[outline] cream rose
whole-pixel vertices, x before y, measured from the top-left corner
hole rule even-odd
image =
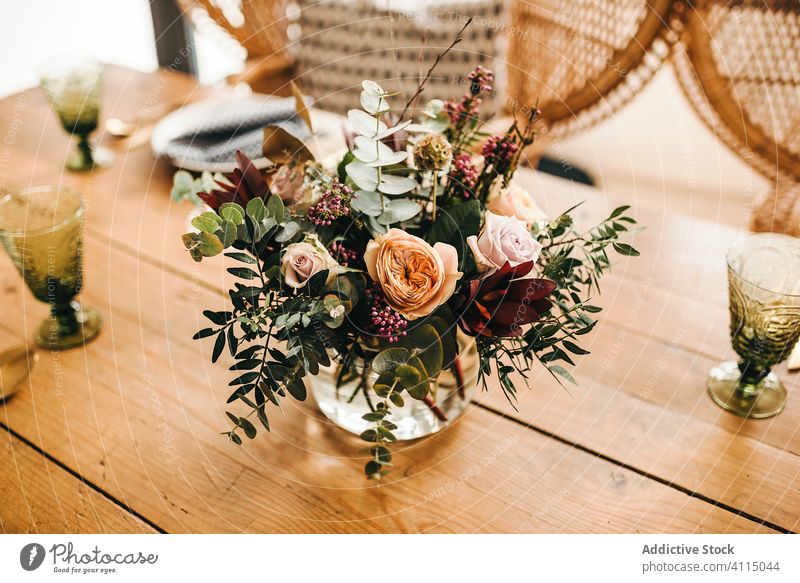
[[[392,228],[384,235],[380,235],[368,243],[364,258],[369,274],[373,280],[379,283],[389,305],[409,320],[413,320],[428,315],[452,296],[457,282],[463,274],[458,271],[458,257],[456,249],[449,244],[437,243],[432,247],[421,238],[411,235],[400,229]]]
[[[537,223],[548,220],[544,212],[537,204],[529,193],[523,189],[515,185],[510,186],[501,190],[489,198],[487,206],[487,210],[499,215],[515,217],[524,222],[530,227]]]
[[[339,266],[315,235],[307,235],[302,242],[292,244],[287,247],[282,258],[281,270],[285,283],[294,288],[304,287],[309,279],[318,272],[325,269],[329,269],[328,283],[330,283],[337,274]]]
[[[487,211],[483,230],[479,236],[471,236],[467,238],[467,243],[472,251],[478,268],[480,272],[492,272],[501,267],[508,261],[512,267],[528,261],[537,261],[542,248],[541,244],[533,238],[525,222],[515,217],[503,216]]]

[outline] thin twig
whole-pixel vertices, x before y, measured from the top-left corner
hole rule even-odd
[[[437,57],[425,76],[420,83],[416,91],[406,103],[404,109],[400,116],[400,120],[404,117],[407,111],[416,98],[422,93],[427,82],[435,69],[441,61],[450,51],[456,45],[463,40],[461,35],[464,31],[472,22],[472,18],[470,18],[458,33],[456,39],[441,53]]]

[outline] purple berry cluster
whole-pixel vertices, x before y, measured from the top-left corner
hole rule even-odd
[[[372,300],[372,304],[369,314],[370,319],[368,327],[368,331],[374,335],[386,339],[391,343],[397,342],[402,337],[406,336],[407,320],[395,310],[388,306],[379,285],[376,282],[370,289]]]
[[[470,88],[472,95],[477,95],[480,93],[487,93],[491,92],[493,88],[492,84],[494,81],[494,75],[493,71],[478,65],[467,77],[471,84]]]
[[[444,107],[445,111],[450,117],[451,123],[456,124],[464,120],[477,118],[479,114],[479,110],[482,100],[478,95],[482,93],[487,93],[491,92],[493,88],[494,74],[491,70],[478,65],[467,77],[470,84],[470,92],[463,95],[460,100],[451,99],[444,102]]]
[[[322,226],[329,226],[338,218],[349,216],[351,211],[350,202],[354,195],[352,189],[335,179],[332,186],[323,193],[319,201],[308,209],[307,216],[315,225]]]
[[[482,151],[487,166],[491,165],[498,166],[511,161],[518,149],[518,145],[507,135],[491,136],[484,145]]]
[[[339,241],[334,241],[329,245],[328,249],[331,255],[336,261],[340,265],[348,267],[358,267],[359,262],[361,259],[361,255],[356,251],[347,247]]]
[[[471,157],[468,153],[464,152],[454,158],[448,178],[453,190],[453,194],[468,199],[472,197],[475,188],[477,184],[480,173],[473,163]]]
[[[464,119],[472,119],[477,117],[479,113],[479,108],[482,100],[478,97],[475,97],[470,94],[466,94],[461,100],[446,100],[444,103],[444,109],[450,118],[451,123],[455,124]]]

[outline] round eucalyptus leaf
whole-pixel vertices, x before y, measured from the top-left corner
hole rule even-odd
[[[413,201],[406,199],[399,199],[397,200],[391,200],[386,202],[384,212],[376,219],[380,224],[389,225],[409,220],[418,214],[422,210],[420,205]]]

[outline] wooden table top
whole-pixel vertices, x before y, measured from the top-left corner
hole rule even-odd
[[[203,321],[201,310],[224,308],[226,279],[223,259],[193,263],[179,241],[190,208],[168,198],[173,168],[153,158],[146,146],[126,152],[119,144],[113,167],[90,175],[67,174],[61,167],[71,144],[37,89],[0,99],[0,190],[54,182],[80,189],[87,198],[86,287],[81,300],[103,311],[106,323],[102,336],[85,348],[42,354],[28,383],[0,411],[2,470],[0,474],[0,531],[11,532],[685,532],[786,532],[800,529],[800,400],[796,377],[778,368],[790,391],[786,411],[770,420],[743,420],[721,410],[705,394],[705,379],[713,364],[733,357],[728,334],[724,249],[742,233],[719,225],[638,205],[635,193],[607,194],[523,169],[517,176],[553,214],[581,199],[580,220],[589,224],[622,201],[632,204],[645,231],[635,238],[642,257],[621,260],[603,286],[601,323],[585,341],[590,351],[574,372],[581,386],[563,390],[544,372],[533,377],[531,390],[520,390],[519,411],[511,409],[499,388],[481,395],[454,427],[429,439],[398,445],[395,470],[379,488],[362,477],[362,442],[328,423],[311,403],[286,401],[284,415],[273,420],[273,432],[237,448],[224,439],[228,370],[209,363],[210,344],[190,340]],[[198,97],[195,81],[171,72],[144,74],[110,66],[106,78],[104,115],[129,119],[145,104]],[[48,308],[31,297],[9,259],[0,257],[1,349],[28,340]]]

